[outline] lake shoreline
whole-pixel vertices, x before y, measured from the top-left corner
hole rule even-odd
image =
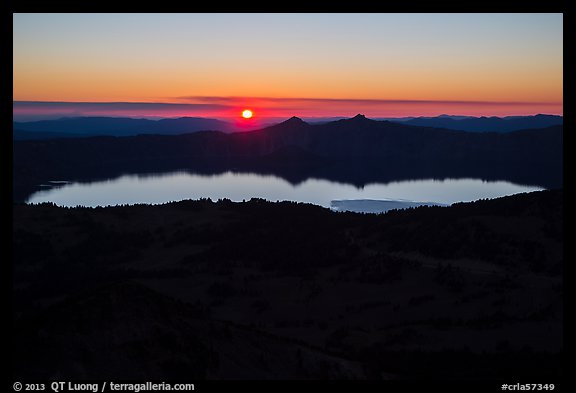
[[[359,187],[341,183],[318,179],[309,179],[297,184],[292,184],[279,177],[252,173],[241,173],[229,171],[216,175],[200,175],[180,171],[171,173],[136,175],[125,175],[112,179],[82,183],[62,180],[50,183],[53,187],[46,187],[30,196],[25,202],[32,203],[53,202],[61,206],[105,206],[139,204],[160,204],[168,202],[191,199],[209,198],[215,201],[222,199],[240,201],[259,198],[271,201],[291,201],[309,203],[335,210],[347,210],[377,213],[396,208],[416,207],[420,205],[448,205],[454,203],[542,190],[538,187],[523,186],[503,181],[489,182],[472,178],[439,180],[431,179],[418,179],[385,183],[374,183]]]

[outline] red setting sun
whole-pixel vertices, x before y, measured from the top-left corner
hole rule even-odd
[[[253,112],[251,110],[247,109],[246,109],[242,111],[242,117],[246,119],[249,119],[253,117]]]

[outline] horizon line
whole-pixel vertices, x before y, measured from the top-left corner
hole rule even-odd
[[[318,118],[351,117],[355,114],[361,113],[373,118],[432,117],[456,113],[460,116],[480,117],[485,116],[528,116],[545,113],[563,116],[563,103],[547,102],[489,101],[421,100],[355,99],[333,98],[296,98],[260,97],[245,98],[235,97],[188,97],[184,99],[197,102],[153,102],[131,101],[37,101],[13,100],[13,118],[18,120],[63,117],[94,116],[157,117],[165,118],[184,117],[238,118],[243,109],[251,109],[255,114],[254,120],[270,118],[289,118],[294,115],[306,118],[313,117]]]
[[[359,113],[353,116],[299,116],[295,115],[289,116],[277,116],[259,117],[262,119],[283,119],[286,121],[295,118],[302,120],[305,119],[314,119],[325,120],[332,119],[339,120],[352,119],[359,116],[371,120],[406,119],[449,117],[482,118],[493,118],[522,117],[547,116],[554,116],[563,117],[563,115],[559,115],[547,113],[540,113],[528,115],[487,116],[483,116],[447,114],[448,113],[432,116],[369,116]],[[45,119],[49,120],[74,119],[79,118],[128,118],[138,120],[154,120],[191,118],[208,120],[231,119],[236,119],[236,117],[231,117],[221,116],[217,117],[195,116],[145,116],[139,115],[135,116],[123,115],[79,115],[75,116],[64,116],[53,119]],[[22,121],[13,120],[13,122],[26,122]]]

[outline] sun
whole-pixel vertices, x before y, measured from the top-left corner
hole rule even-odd
[[[253,112],[251,111],[252,110],[246,109],[242,111],[242,117],[246,119],[252,118],[253,116]]]

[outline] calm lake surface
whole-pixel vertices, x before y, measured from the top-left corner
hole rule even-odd
[[[210,198],[215,201],[221,198],[227,198],[236,201],[248,200],[255,197],[275,201],[286,200],[311,203],[340,210],[347,210],[345,204],[355,200],[356,211],[386,211],[388,202],[391,208],[414,206],[414,202],[448,205],[456,202],[498,197],[544,189],[536,186],[519,185],[504,181],[489,182],[477,179],[416,180],[392,182],[385,184],[370,184],[360,188],[347,184],[315,179],[309,179],[299,184],[294,185],[278,177],[251,173],[237,173],[229,172],[211,176],[191,174],[184,171],[164,174],[146,175],[125,175],[114,179],[84,183],[67,183],[58,178],[43,186],[47,189],[35,193],[26,201],[30,203],[52,202],[61,206],[101,206],[144,203],[157,204],[188,199]],[[373,202],[378,204],[376,209],[357,207],[359,200],[367,207]]]

